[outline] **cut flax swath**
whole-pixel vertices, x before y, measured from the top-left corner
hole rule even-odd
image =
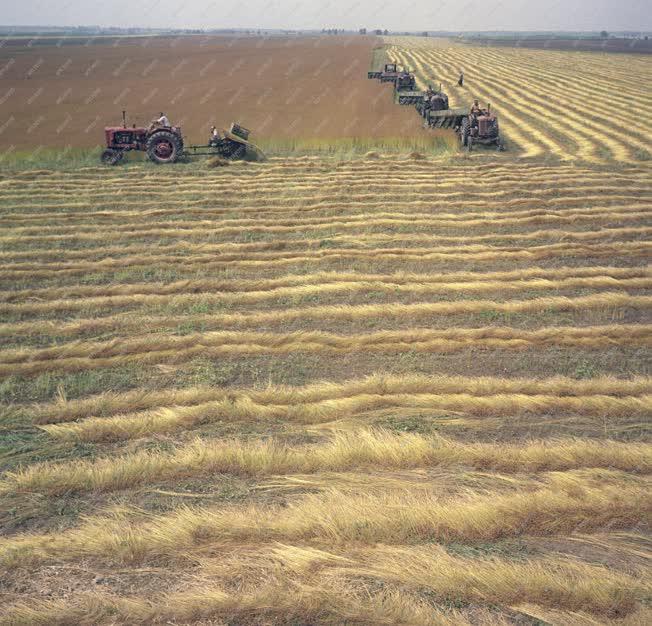
[[[185,170],[181,179],[176,172],[158,171],[154,174],[142,169],[121,172],[121,180],[134,183],[140,183],[149,191],[176,189],[177,185],[182,189],[205,189],[206,182],[233,190],[233,182],[246,183],[253,178],[264,181],[286,182],[288,173],[303,173],[307,180],[323,178],[323,173],[332,173],[335,181],[358,174],[374,173],[394,177],[410,178],[416,176],[432,180],[432,165],[417,163],[404,164],[401,155],[385,155],[384,162],[374,163],[362,158],[336,162],[317,157],[300,157],[291,154],[281,157],[273,157],[264,168],[254,170],[246,168],[234,169],[226,180],[220,173]],[[462,180],[480,187],[485,180],[502,182],[506,181],[526,184],[530,181],[555,182],[556,174],[563,183],[576,184],[588,179],[605,185],[605,177],[601,171],[581,163],[567,164],[563,163],[553,164],[515,161],[493,160],[489,163],[482,161],[473,164],[473,169],[483,174],[479,182],[468,177],[468,165],[463,162],[448,162],[444,182]],[[106,185],[117,180],[114,174],[101,167],[86,167],[72,171],[44,169],[40,170],[18,171],[7,183],[7,189],[16,193],[25,192],[26,185],[55,194],[67,191],[93,191],[109,196]],[[625,176],[635,177],[645,172],[645,162],[624,164],[618,169],[610,170],[609,182],[621,180]],[[590,86],[613,94],[613,84],[606,89],[595,82]],[[403,167],[387,170],[386,164],[398,165],[399,161]],[[245,184],[244,190],[255,194],[255,189]],[[624,102],[629,101],[621,95],[615,97]],[[510,62],[503,57],[502,63]]]
[[[602,566],[552,557],[539,557],[520,561],[497,557],[486,559],[456,556],[439,546],[399,547],[388,546],[322,549],[303,544],[279,544],[255,551],[246,546],[238,554],[219,559],[201,558],[195,581],[188,589],[150,598],[132,596],[128,599],[102,594],[75,594],[64,601],[57,599],[18,602],[7,607],[7,623],[54,624],[110,624],[117,618],[134,623],[147,623],[168,620],[188,622],[209,618],[240,619],[291,620],[303,623],[352,623],[364,625],[467,626],[482,624],[506,626],[514,621],[497,613],[495,606],[507,608],[517,602],[527,602],[535,611],[545,607],[553,609],[560,620],[564,618],[564,610],[576,615],[579,610],[606,619],[626,616],[638,611],[646,590],[640,578],[610,570]],[[439,609],[418,597],[426,589],[430,599],[445,601],[452,597],[468,603],[490,603],[494,608],[491,612],[474,606],[468,617],[463,610]],[[241,582],[238,594],[221,590],[233,578]],[[374,580],[379,590],[371,591],[365,581]]]
[[[317,157],[287,155],[272,158],[262,169],[237,168],[229,173],[229,178],[225,179],[221,173],[185,170],[181,179],[176,172],[162,171],[153,173],[142,169],[121,172],[121,181],[142,183],[148,190],[172,190],[178,185],[182,188],[205,188],[206,181],[233,189],[233,182],[245,183],[251,179],[284,182],[288,173],[304,173],[308,179],[322,177],[325,172],[340,176],[348,176],[355,174],[373,173],[407,177],[419,175],[432,179],[432,165],[417,163],[405,164],[404,168],[387,170],[386,163],[397,165],[403,161],[401,155],[387,155],[383,163],[373,163],[362,158],[343,161],[332,161]],[[571,184],[589,178],[601,183],[605,183],[605,178],[600,171],[581,163],[557,164],[496,160],[489,162],[479,161],[473,168],[490,180],[521,182],[545,180],[554,181],[554,175],[558,172],[560,179]],[[99,166],[68,171],[47,169],[18,171],[7,186],[15,192],[24,191],[27,185],[51,191],[86,191],[90,189],[107,194],[106,185],[117,180],[115,174]],[[463,162],[449,160],[446,180],[468,179],[468,165]],[[611,171],[614,180],[618,180],[624,175],[636,176],[644,170],[645,162],[626,164]],[[245,189],[255,193],[255,189],[245,185]]]
[[[301,233],[306,239],[277,239],[278,245],[314,244],[322,232],[343,231],[359,231],[352,234],[338,236],[340,241],[355,240],[378,241],[381,236],[368,233],[371,228],[386,230],[401,229],[394,237],[407,241],[428,241],[440,244],[449,242],[470,243],[481,243],[485,241],[526,241],[552,239],[558,241],[585,241],[626,237],[646,237],[652,229],[645,226],[603,228],[595,231],[581,231],[558,229],[537,230],[528,232],[455,235],[440,234],[443,227],[455,229],[466,229],[496,225],[494,220],[477,220],[446,223],[442,220],[382,219],[371,216],[365,220],[357,221],[324,220],[321,224],[290,226],[253,226],[244,228],[240,226],[229,227],[201,224],[188,228],[134,230],[128,233],[117,233],[103,237],[99,234],[78,234],[74,232],[52,236],[25,236],[5,239],[5,245],[14,247],[18,246],[22,250],[14,252],[6,248],[0,254],[0,258],[7,262],[29,259],[58,259],[61,253],[59,249],[45,248],[29,248],[30,243],[45,245],[49,242],[56,243],[58,248],[67,244],[66,259],[82,259],[94,256],[108,256],[138,251],[143,241],[164,239],[169,240],[180,239],[179,243],[168,246],[159,246],[157,251],[172,251],[174,247],[191,252],[203,248],[220,250],[214,242],[218,236],[241,236],[244,230],[248,233]],[[624,216],[616,213],[601,214],[597,211],[595,215],[562,217],[553,215],[521,219],[512,222],[501,219],[500,224],[516,224],[520,226],[556,223],[575,224],[587,222],[593,225],[602,220],[609,222],[632,220],[639,221],[649,217],[649,213],[629,213]],[[419,233],[411,236],[405,233],[407,226]],[[79,250],[79,243],[97,242],[97,246],[85,245]],[[106,241],[117,241],[119,245],[107,246]],[[120,243],[138,240],[132,244]],[[198,243],[186,243],[198,239]]]
[[[547,394],[560,397],[609,396],[620,398],[647,394],[652,387],[652,377],[638,377],[627,379],[601,376],[582,380],[560,376],[546,379],[445,376],[429,376],[414,374],[397,376],[379,374],[340,383],[320,382],[301,387],[271,386],[264,389],[227,389],[211,387],[196,387],[153,390],[137,389],[119,393],[111,392],[70,400],[63,399],[29,407],[35,422],[40,424],[71,421],[90,416],[106,417],[122,413],[130,413],[154,408],[191,406],[228,399],[234,403],[246,400],[260,405],[281,404],[291,406],[352,398],[358,396],[450,395],[463,393],[478,397],[511,394],[525,396]]]
[[[0,336],[12,336],[16,334],[40,334],[49,333],[61,336],[72,336],[87,332],[130,331],[175,329],[184,324],[198,325],[206,329],[256,326],[282,323],[299,320],[325,320],[334,319],[349,320],[394,318],[406,321],[436,315],[478,314],[489,311],[497,313],[530,313],[542,311],[569,311],[600,310],[615,311],[623,307],[640,310],[647,310],[652,303],[652,296],[636,296],[615,292],[605,292],[573,298],[560,296],[518,300],[497,301],[485,300],[465,300],[429,303],[391,303],[364,305],[340,305],[288,308],[277,310],[233,314],[167,315],[163,317],[137,316],[117,313],[108,317],[75,320],[70,322],[55,322],[48,320],[39,320],[0,325]],[[0,358],[0,362],[17,362],[40,355],[46,358],[53,358],[58,354],[71,354],[65,345],[60,350],[56,348],[39,351],[6,351]],[[457,333],[454,337],[470,337],[470,329],[459,328],[448,331]],[[103,350],[106,344],[93,344],[85,343],[78,350],[90,345]],[[126,345],[133,346],[135,339],[125,339]],[[169,337],[165,341],[177,342],[179,338]],[[152,342],[151,338],[140,341]],[[426,332],[416,329],[415,333]],[[156,335],[161,342],[165,339]],[[198,341],[200,336],[192,335]]]
[[[22,303],[0,303],[0,313],[12,315],[39,314],[66,311],[83,311],[87,313],[95,308],[106,312],[112,308],[157,307],[168,304],[177,307],[198,302],[209,304],[244,304],[264,302],[278,298],[291,298],[367,292],[380,292],[388,294],[404,293],[417,295],[478,293],[490,291],[507,291],[512,292],[536,290],[591,289],[644,289],[652,286],[652,277],[618,279],[608,276],[592,276],[588,277],[576,277],[557,280],[538,279],[509,282],[499,282],[480,281],[469,283],[459,282],[455,283],[403,284],[379,281],[346,281],[317,284],[310,284],[259,291],[232,292],[218,293],[206,292],[180,293],[171,297],[167,294],[134,294],[118,296],[101,296]]]
[[[35,271],[43,269],[78,269],[86,267],[91,263],[109,264],[129,260],[136,264],[148,259],[191,262],[211,256],[224,262],[269,260],[274,261],[290,260],[297,257],[351,255],[356,258],[376,257],[388,254],[398,257],[405,256],[409,257],[419,253],[423,255],[448,255],[455,253],[470,255],[504,252],[509,253],[529,252],[533,255],[544,254],[549,251],[574,253],[576,250],[639,249],[645,248],[647,242],[630,241],[602,244],[555,243],[532,246],[521,246],[468,244],[464,246],[448,245],[433,246],[424,248],[416,247],[358,247],[329,249],[320,247],[319,240],[307,240],[308,246],[304,245],[307,241],[283,240],[239,243],[201,244],[182,243],[154,248],[152,253],[142,253],[142,246],[136,246],[135,251],[141,253],[133,255],[126,254],[119,258],[113,258],[114,253],[125,248],[108,248],[105,255],[100,248],[95,258],[74,260],[75,251],[69,252],[71,260],[65,258],[65,251],[63,260],[57,258],[56,262],[40,261],[6,263],[7,270],[19,271],[28,268]],[[134,252],[134,247],[125,249],[127,253]],[[34,256],[39,257],[39,250],[34,250]],[[176,255],[164,253],[177,251]]]
[[[531,395],[502,393],[495,395],[475,396],[467,393],[447,394],[408,393],[400,394],[383,394],[362,393],[345,398],[330,399],[300,404],[283,405],[280,397],[277,402],[259,403],[246,396],[226,398],[185,407],[175,406],[161,408],[142,413],[131,413],[109,417],[91,417],[78,422],[41,425],[49,435],[57,439],[77,441],[112,441],[147,436],[157,433],[167,433],[194,427],[199,424],[219,421],[282,420],[307,424],[323,423],[380,409],[417,408],[451,412],[475,417],[506,415],[516,416],[528,414],[545,415],[555,411],[598,418],[625,416],[647,416],[652,410],[652,396],[647,394],[617,397],[602,394],[560,397],[544,393]]]
[[[350,160],[340,166],[322,160],[323,168],[296,167],[292,186],[287,185],[288,171],[264,171],[255,176],[255,186],[245,170],[228,172],[228,176],[208,172],[198,181],[185,172],[173,182],[164,178],[154,181],[148,177],[141,177],[131,185],[124,188],[125,205],[113,208],[109,181],[108,188],[98,183],[98,177],[80,179],[80,186],[69,182],[31,181],[27,184],[14,177],[4,185],[3,194],[8,210],[0,221],[55,217],[58,221],[83,218],[86,214],[75,210],[84,205],[75,195],[82,192],[88,206],[97,207],[93,214],[117,213],[126,221],[138,217],[138,212],[133,210],[132,201],[142,200],[144,212],[148,215],[159,215],[168,207],[176,207],[182,204],[192,207],[199,200],[212,198],[214,206],[221,208],[225,200],[232,200],[235,205],[246,206],[258,197],[265,197],[272,208],[299,201],[314,202],[316,195],[331,199],[336,191],[346,185],[352,198],[369,197],[373,206],[380,204],[373,193],[389,189],[397,190],[397,198],[418,192],[448,201],[465,193],[468,198],[482,197],[488,200],[528,192],[538,201],[561,196],[571,198],[583,193],[590,197],[630,196],[643,197],[649,194],[645,170],[639,168],[611,171],[608,182],[601,171],[578,167],[575,173],[561,166],[538,170],[514,166],[511,174],[502,168],[499,161],[492,161],[492,168],[477,164],[476,177],[469,176],[469,168],[459,167],[446,160],[446,175],[433,180],[432,165],[406,162],[402,159],[386,157],[381,164]],[[45,206],[34,202],[35,197],[47,199]],[[127,185],[127,179],[120,179],[120,184]],[[62,209],[54,215],[54,208]]]
[[[547,180],[495,185],[492,189],[489,175],[484,177],[480,187],[469,180],[468,169],[465,177],[448,177],[445,184],[433,181],[431,171],[428,176],[416,176],[405,170],[402,178],[389,177],[386,171],[377,173],[378,182],[367,178],[360,183],[358,171],[352,176],[342,176],[331,184],[322,177],[307,184],[296,183],[288,188],[287,179],[267,185],[257,180],[252,190],[240,189],[236,193],[233,182],[220,194],[217,185],[207,194],[207,181],[203,181],[200,187],[186,191],[154,189],[147,192],[139,180],[132,193],[125,189],[123,201],[139,202],[144,216],[150,218],[181,210],[204,210],[220,215],[237,208],[239,214],[260,213],[286,215],[295,212],[303,214],[321,211],[327,208],[341,208],[349,203],[353,209],[387,209],[387,203],[378,198],[391,193],[396,199],[392,206],[429,208],[428,198],[433,208],[448,210],[459,204],[462,212],[471,208],[482,210],[493,205],[528,206],[545,204],[587,206],[586,202],[600,209],[604,202],[641,204],[650,201],[649,186],[644,178],[628,177],[619,183],[601,184],[594,179],[561,186],[557,180]],[[89,199],[73,202],[47,192],[39,196],[47,202],[47,211],[37,211],[44,206],[31,201],[37,191],[31,191],[32,196],[28,198],[8,194],[5,200],[7,215],[12,215],[12,221],[54,220],[88,218]],[[85,195],[92,196],[99,215],[111,213],[128,219],[136,216],[132,210],[101,210],[113,208],[111,192],[103,194],[87,191]],[[346,184],[348,200],[343,199],[341,189]],[[403,170],[407,165],[403,162],[394,166]],[[264,198],[264,212],[258,202]]]
[[[196,200],[198,195],[207,195],[207,189],[213,192],[216,203],[228,199],[240,203],[260,196],[269,198],[272,206],[285,201],[308,200],[320,191],[329,199],[344,185],[350,186],[352,196],[379,191],[388,187],[410,192],[423,188],[426,193],[435,193],[438,189],[443,197],[448,198],[466,194],[470,196],[499,197],[511,192],[531,191],[535,197],[544,197],[563,192],[567,196],[576,195],[580,190],[586,193],[621,194],[631,191],[623,183],[623,178],[630,184],[632,191],[649,192],[640,169],[629,168],[622,173],[612,171],[613,177],[599,177],[599,171],[579,167],[574,177],[561,166],[558,181],[553,176],[554,168],[537,171],[514,167],[511,178],[495,159],[495,171],[482,166],[478,171],[483,173],[474,180],[462,166],[451,165],[450,160],[434,159],[430,163],[446,164],[446,175],[434,180],[431,166],[425,163],[406,163],[407,158],[388,155],[382,162],[374,163],[360,159],[344,162],[340,166],[329,160],[323,160],[321,170],[310,167],[296,168],[296,173],[302,175],[293,180],[292,186],[288,186],[286,177],[290,172],[242,169],[222,174],[207,172],[199,182],[186,174],[177,178],[178,190],[170,180],[161,179],[160,186],[150,178],[134,181],[138,185],[125,186],[125,201],[145,197],[144,206],[174,204]],[[48,205],[73,208],[79,207],[80,201],[75,195],[75,186],[68,183],[46,186],[43,181],[29,181],[29,188],[52,201]],[[99,184],[91,185],[87,182],[82,187],[92,206],[111,205],[110,187]],[[36,208],[33,195],[29,196],[25,186],[6,189],[7,200],[22,201],[21,205],[27,209]],[[128,201],[121,213],[130,214]],[[510,185],[495,185],[509,181]],[[557,183],[555,190],[551,189],[552,183]]]
[[[254,179],[268,184],[286,182],[288,174],[303,173],[307,181],[318,179],[326,173],[332,174],[335,182],[356,175],[374,173],[380,176],[384,174],[391,178],[407,178],[413,176],[432,181],[432,165],[420,163],[405,163],[402,154],[385,154],[382,162],[373,162],[362,157],[341,161],[331,160],[316,156],[299,158],[290,154],[273,158],[262,168],[238,167],[229,172],[227,178],[220,173],[183,171],[184,177],[174,176],[169,172],[163,172],[153,175],[142,169],[124,173],[124,182],[141,183],[147,191],[168,191],[174,189],[177,183],[183,192],[197,188],[204,189],[207,181],[221,189],[233,191],[233,183],[244,184],[244,190],[255,195],[257,187],[246,184]],[[502,181],[507,180],[526,185],[530,181],[553,181],[555,172],[559,172],[560,180],[569,185],[579,184],[588,179],[606,185],[627,175],[634,177],[640,175],[645,166],[644,162],[621,164],[621,168],[611,170],[608,182],[600,171],[582,163],[544,163],[536,164],[506,160],[486,159],[473,164],[484,176],[479,180]],[[76,171],[77,176],[65,175],[62,171],[50,170],[30,170],[29,174],[20,172],[12,179],[8,189],[19,195],[28,185],[38,189],[45,189],[54,195],[63,191],[93,191],[99,195],[108,195],[107,185],[116,180],[115,176],[108,176],[105,168],[83,168]],[[447,164],[445,181],[462,179],[478,186],[478,181],[468,178],[468,165],[462,160],[436,159]],[[363,176],[357,176],[358,181],[367,179]]]
[[[80,297],[84,298],[144,295],[178,295],[190,293],[237,293],[240,298],[251,292],[263,292],[294,287],[317,287],[341,283],[360,283],[387,284],[400,287],[421,286],[435,287],[445,283],[448,289],[456,289],[459,283],[471,290],[485,284],[502,284],[501,289],[511,289],[519,285],[555,285],[574,284],[566,281],[587,281],[576,284],[593,287],[602,286],[610,280],[615,287],[623,280],[652,278],[650,265],[636,267],[615,267],[603,266],[548,268],[533,267],[510,271],[483,272],[413,273],[385,273],[321,272],[309,274],[287,275],[272,278],[256,279],[220,279],[201,278],[163,283],[159,282],[95,285],[76,285],[6,291],[0,293],[0,301],[9,303],[32,298],[47,301]]]
[[[122,267],[156,266],[160,269],[168,267],[179,267],[185,271],[214,269],[221,268],[284,267],[300,264],[357,259],[372,261],[392,260],[396,262],[405,261],[413,262],[471,260],[484,261],[537,260],[553,258],[649,258],[652,244],[647,242],[621,242],[614,244],[570,244],[562,243],[530,247],[486,246],[477,245],[431,248],[322,249],[292,252],[251,252],[193,255],[175,257],[160,254],[127,256],[120,258],[108,258],[85,262],[67,262],[36,264],[32,262],[5,264],[5,269],[0,271],[0,280],[13,280],[29,278],[48,278],[106,271]]]
[[[282,623],[292,619],[296,623],[358,624],[362,626],[393,626],[397,624],[409,624],[413,626],[478,626],[478,619],[493,626],[510,626],[511,622],[497,615],[495,610],[476,608],[469,618],[460,610],[438,608],[420,598],[416,594],[390,589],[370,593],[367,587],[358,588],[342,581],[327,584],[325,580],[313,583],[287,579],[277,583],[259,582],[257,589],[235,593],[221,589],[211,580],[201,585],[196,582],[186,591],[146,598],[134,596],[128,598],[96,592],[77,593],[64,599],[22,601],[8,605],[4,616],[0,615],[0,625],[29,624],[35,626],[114,626],[116,618],[130,624],[192,622],[209,619],[224,619],[218,623]]]
[[[583,245],[565,242],[545,243],[527,246],[528,233],[524,233],[525,245],[483,245],[479,243],[469,243],[465,245],[443,245],[447,239],[455,243],[458,237],[440,237],[440,245],[423,248],[417,247],[357,247],[330,249],[321,247],[319,237],[306,239],[274,239],[269,241],[213,243],[209,242],[189,243],[183,242],[155,247],[152,253],[142,254],[143,243],[130,246],[104,247],[76,250],[68,248],[64,251],[41,250],[37,249],[14,253],[8,251],[4,256],[16,256],[15,262],[4,261],[9,269],[19,269],[30,261],[34,269],[45,268],[49,266],[75,268],[93,261],[121,260],[113,257],[121,254],[125,258],[144,259],[151,256],[156,258],[166,256],[172,258],[183,253],[184,259],[192,259],[194,255],[210,255],[228,261],[266,259],[275,260],[303,255],[316,254],[324,256],[343,253],[366,257],[388,252],[398,256],[402,254],[411,255],[416,252],[438,254],[457,252],[469,254],[485,253],[502,250],[513,253],[528,250],[539,254],[548,250],[571,251]],[[612,241],[606,244],[582,244],[589,249],[596,246],[632,248],[636,249],[648,242],[642,241]],[[584,231],[581,236],[612,239],[612,228],[598,231]],[[382,240],[383,233],[376,235],[361,235],[353,242]],[[476,237],[459,237],[462,241],[486,241],[486,236]],[[399,233],[397,239],[409,240],[410,234],[402,237]],[[561,240],[566,231],[557,231]],[[494,239],[502,239],[501,235],[493,235]],[[340,239],[343,243],[347,239],[343,235]],[[48,257],[54,258],[55,262],[49,262]],[[204,228],[202,236],[207,235]]]
[[[284,221],[290,226],[294,220],[322,221],[329,216],[340,216],[344,212],[350,219],[372,215],[402,218],[414,213],[416,218],[433,219],[434,212],[444,220],[492,219],[498,222],[520,218],[553,216],[568,217],[574,215],[585,220],[591,210],[597,215],[608,213],[619,214],[626,220],[629,213],[637,212],[649,213],[650,199],[644,196],[628,195],[595,196],[587,192],[580,197],[568,196],[536,199],[536,208],[532,208],[532,200],[522,197],[528,192],[525,188],[514,197],[504,196],[482,200],[471,194],[459,202],[459,206],[441,199],[433,197],[432,193],[424,193],[425,199],[408,200],[404,197],[391,205],[392,211],[388,211],[387,202],[378,202],[378,193],[370,198],[352,198],[346,204],[340,200],[315,202],[314,197],[290,206],[282,202],[286,208],[272,208],[266,200],[264,209],[258,204],[237,207],[238,213],[251,216],[250,220],[272,221],[274,215],[282,225]],[[210,218],[221,221],[230,214],[233,206],[215,207],[214,193],[202,200],[183,202],[165,202],[178,208],[155,208],[147,209],[145,205],[149,204],[153,207],[160,207],[160,202],[145,202],[139,192],[138,201],[144,204],[142,212],[136,213],[114,210],[93,212],[93,219],[109,223],[115,220],[121,223],[128,217],[151,222],[154,218],[177,215],[182,208],[184,217]],[[14,214],[5,222],[34,225],[39,223],[45,230],[51,223],[64,222],[66,228],[87,223],[89,213],[66,213],[63,206],[60,211],[52,213]],[[624,179],[623,185],[631,184],[631,179]],[[457,209],[457,213],[450,213],[452,208]],[[433,213],[418,213],[425,210]]]
[[[173,512],[146,519],[124,510],[89,519],[69,531],[14,536],[0,540],[0,564],[7,568],[24,567],[35,563],[104,557],[126,563],[137,563],[149,560],[193,558],[188,551],[212,543],[241,545],[245,542],[298,541],[321,541],[332,545],[350,542],[373,544],[380,542],[398,544],[417,541],[474,543],[524,535],[566,535],[580,528],[586,534],[607,528],[632,529],[652,513],[646,484],[622,473],[600,470],[597,478],[583,471],[550,474],[540,489],[525,493],[475,495],[447,500],[424,495],[423,491],[371,494],[330,492],[308,495],[285,506],[256,505],[197,509],[182,507]]]
[[[424,547],[382,547],[362,558],[361,565],[339,566],[340,571],[352,577],[370,575],[380,581],[397,583],[415,589],[427,589],[437,597],[443,599],[455,596],[471,601],[511,605],[517,602],[532,602],[559,609],[588,611],[599,617],[620,617],[634,611],[646,595],[646,585],[631,576],[610,571],[603,566],[572,561],[561,558],[536,558],[525,561],[495,557],[491,559],[472,559],[449,555],[442,547],[429,545]]]
[[[98,220],[113,218],[121,222],[111,225],[112,238],[121,239],[118,235],[143,230],[161,229],[167,231],[181,229],[214,228],[218,223],[220,227],[237,227],[249,231],[250,227],[283,226],[327,227],[330,219],[342,219],[342,215],[325,209],[324,215],[302,216],[291,218],[268,218],[264,209],[258,217],[230,218],[218,213],[213,215],[203,211],[195,213],[191,210],[184,212],[185,219],[170,221],[153,221],[151,212],[138,213],[136,222],[123,221],[121,212],[97,211],[92,214],[94,223],[71,223],[70,219],[60,226],[17,226],[9,228],[6,235],[0,234],[0,241],[23,241],[23,237],[38,236],[76,236],[96,232]],[[640,204],[619,206],[614,205],[585,208],[545,209],[541,208],[509,211],[451,212],[439,211],[435,214],[426,212],[381,210],[368,213],[346,213],[346,224],[364,223],[371,220],[397,220],[401,222],[411,220],[415,223],[436,224],[451,222],[467,222],[471,220],[485,220],[503,224],[520,223],[516,220],[542,218],[544,224],[547,217],[574,219],[581,222],[593,216],[597,220],[631,221],[649,214],[652,203],[651,197],[649,207]],[[196,214],[198,219],[186,219]],[[210,217],[214,219],[200,219]]]
[[[99,459],[37,464],[20,471],[7,473],[0,483],[0,494],[27,492],[53,496],[74,492],[112,491],[162,481],[219,474],[232,474],[245,477],[261,477],[284,474],[405,469],[460,466],[485,471],[518,472],[562,471],[588,467],[647,473],[652,469],[652,444],[641,443],[568,439],[548,441],[533,441],[514,444],[460,443],[436,436],[427,437],[415,434],[394,434],[386,431],[361,429],[354,432],[336,432],[327,442],[309,446],[292,447],[272,440],[243,442],[239,440],[213,441],[196,440],[169,453],[152,452],[147,450]]]
[[[383,246],[403,242],[409,252],[410,246],[439,243],[433,250],[445,248],[444,244],[459,242],[465,244],[489,242],[495,244],[500,241],[507,243],[515,242],[524,246],[531,241],[543,245],[546,240],[559,241],[596,241],[604,239],[611,241],[624,237],[622,243],[634,243],[645,238],[652,230],[647,228],[605,228],[598,231],[568,231],[564,230],[509,233],[500,235],[488,234],[473,236],[432,236],[421,233],[369,233],[368,228],[374,228],[374,224],[367,224],[363,233],[349,234],[339,234],[329,238],[330,230],[324,231],[302,232],[308,239],[275,240],[262,243],[232,243],[212,244],[213,234],[205,229],[201,231],[201,238],[209,237],[212,242],[204,241],[190,243],[182,242],[170,245],[157,245],[153,251],[158,255],[169,252],[171,256],[183,251],[189,254],[208,253],[215,248],[215,255],[251,251],[251,255],[276,254],[280,250],[289,255],[319,250],[324,236],[336,246],[353,246],[353,249],[377,251],[384,250]],[[143,252],[144,242],[121,246],[72,249],[76,242],[71,241],[65,253],[66,261],[88,262],[96,258],[116,257]],[[50,260],[59,261],[62,256],[61,250],[48,248],[25,251],[0,253],[0,260],[23,263],[29,261],[44,263]]]
[[[478,329],[457,328],[442,330],[421,329],[377,332],[368,334],[340,335],[322,332],[264,333],[229,331],[187,335],[183,336],[151,335],[140,338],[108,342],[78,342],[53,348],[11,351],[6,351],[1,355],[0,376],[31,375],[46,371],[77,371],[129,364],[181,363],[200,356],[208,358],[229,355],[286,354],[294,352],[344,354],[360,351],[386,352],[415,351],[450,353],[472,348],[519,350],[548,346],[575,347],[589,350],[613,346],[645,347],[652,345],[652,325],[624,325],[547,328],[532,331],[505,327],[489,327]],[[382,308],[372,305],[375,310]]]

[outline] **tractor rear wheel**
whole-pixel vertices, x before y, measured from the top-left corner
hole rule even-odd
[[[104,150],[101,156],[101,162],[107,165],[117,165],[122,159],[124,155],[123,151],[107,148],[109,149]]]
[[[146,149],[149,159],[154,162],[160,164],[176,162],[182,153],[183,148],[183,144],[180,138],[175,134],[168,131],[162,130],[154,133],[147,139]]]

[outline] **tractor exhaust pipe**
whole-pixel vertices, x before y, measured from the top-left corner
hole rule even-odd
[[[122,112],[123,124],[123,128],[127,129],[126,124],[126,112],[124,109]]]
[[[487,109],[488,111],[489,116],[491,113],[491,105],[492,104],[488,103]]]

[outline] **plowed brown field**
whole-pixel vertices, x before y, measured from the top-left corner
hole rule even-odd
[[[0,49],[0,144],[18,149],[51,146],[93,147],[103,142],[102,126],[121,122],[121,109],[128,109],[129,122],[146,123],[161,110],[195,143],[203,143],[213,123],[224,126],[234,119],[254,130],[257,139],[268,137],[383,137],[423,133],[418,116],[393,104],[391,86],[360,79],[365,76],[376,40],[371,37],[235,38],[201,36],[178,38],[128,38],[90,43],[36,44],[29,46],[29,40],[12,40]]]

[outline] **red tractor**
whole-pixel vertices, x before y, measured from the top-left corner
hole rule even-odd
[[[497,150],[501,151],[505,149],[504,143],[500,135],[499,124],[497,116],[491,112],[491,106],[487,104],[487,108],[473,111],[467,116],[463,117],[458,130],[460,139],[460,145],[470,152],[475,144],[490,145],[496,146]]]
[[[133,126],[128,128],[126,124],[125,111],[123,111],[123,125],[115,127],[105,127],[106,148],[100,157],[104,164],[116,165],[122,160],[126,152],[134,150],[146,152],[150,160],[160,164],[176,162],[184,152],[184,144],[180,127],[165,126],[155,123],[146,128]]]
[[[158,164],[174,163],[182,157],[207,156],[220,157],[231,160],[265,161],[266,157],[260,149],[248,140],[250,131],[239,124],[232,123],[230,129],[222,131],[223,136],[212,134],[207,144],[185,146],[180,127],[165,125],[155,121],[147,128],[134,125],[129,129],[126,124],[125,111],[123,111],[123,125],[119,127],[105,127],[106,148],[101,156],[102,162],[109,165],[117,165],[124,157],[125,153],[133,150],[146,152],[150,160]]]

